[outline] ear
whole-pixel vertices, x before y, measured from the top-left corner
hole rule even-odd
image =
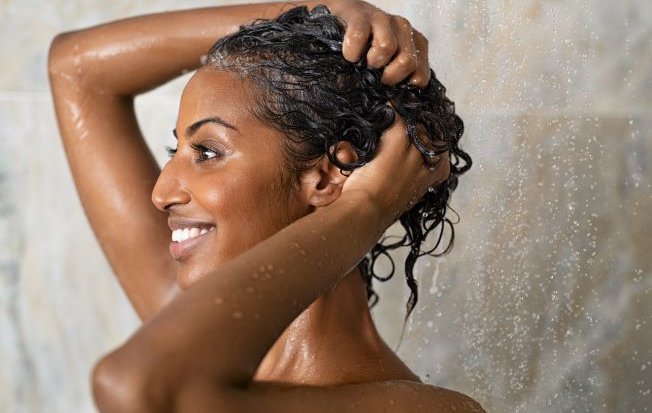
[[[341,173],[340,169],[330,162],[325,154],[320,161],[313,167],[303,172],[299,178],[300,184],[300,188],[299,192],[302,199],[307,205],[311,205],[315,207],[321,207],[326,206],[338,199],[341,194],[342,187],[347,177]],[[334,155],[341,163],[346,164],[357,160],[357,155],[354,147],[350,142],[342,141],[335,146]]]

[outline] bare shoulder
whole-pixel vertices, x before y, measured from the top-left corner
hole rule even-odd
[[[424,408],[424,412],[442,413],[446,412],[469,413],[486,413],[479,403],[466,395],[455,391],[422,383],[411,382],[407,385],[412,385],[422,401],[431,408]]]
[[[245,392],[231,401],[237,400],[236,404],[225,411],[252,412],[273,412],[296,413],[308,411],[316,413],[328,412],[351,413],[459,413],[486,413],[479,403],[466,395],[455,391],[408,380],[389,380],[322,387],[282,385],[267,383],[257,383],[249,387]],[[197,402],[197,397],[192,398]]]
[[[451,412],[460,413],[486,413],[480,404],[469,396],[453,390],[413,381],[398,380],[384,382],[384,386],[388,388],[395,387],[403,387],[398,393],[405,392],[412,393],[413,407],[415,412],[434,413],[447,413]]]

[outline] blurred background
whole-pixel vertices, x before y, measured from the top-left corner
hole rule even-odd
[[[646,412],[652,409],[652,4],[648,0],[524,1],[386,1],[373,1],[381,9],[406,16],[430,41],[430,62],[467,126],[461,146],[473,156],[475,166],[461,178],[451,204],[462,220],[456,226],[455,248],[444,258],[418,261],[416,271],[421,297],[397,352],[425,382],[466,393],[482,403],[488,412]],[[126,0],[40,1],[2,0],[0,10],[0,218],[0,412],[93,412],[88,375],[96,359],[124,341],[138,326],[138,320],[118,286],[81,209],[60,142],[48,88],[46,64],[49,42],[58,33],[144,13],[231,3],[227,1]],[[164,163],[185,76],[137,99],[137,108],[142,127],[157,158]],[[378,288],[381,302],[373,309],[375,318],[390,347],[398,347],[408,290],[400,273]],[[394,259],[401,264],[405,255],[398,252]]]

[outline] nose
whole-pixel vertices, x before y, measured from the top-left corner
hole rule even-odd
[[[174,158],[171,158],[163,168],[157,180],[152,192],[152,202],[159,210],[166,211],[172,206],[182,204],[186,204],[190,202],[190,194],[186,187],[184,178],[181,172],[177,166]]]

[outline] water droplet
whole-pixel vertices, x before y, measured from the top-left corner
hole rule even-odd
[[[243,313],[240,311],[234,311],[232,315],[234,319],[242,319],[243,317]]]
[[[223,303],[224,301],[222,297],[217,297],[214,299],[214,303],[218,305],[224,304]]]

